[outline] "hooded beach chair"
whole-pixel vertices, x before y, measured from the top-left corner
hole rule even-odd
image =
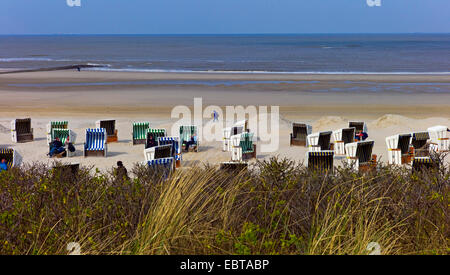
[[[8,169],[10,169],[13,167],[20,165],[21,160],[21,156],[17,153],[17,151],[11,148],[0,148],[0,161],[5,158]]]
[[[47,127],[47,143],[49,144],[54,140],[53,133],[53,129],[68,129],[68,121],[51,121],[47,124],[46,129]]]
[[[334,145],[334,149],[335,155],[345,155],[345,146],[346,144],[354,142],[356,129],[353,127],[349,128],[344,128],[333,131]]]
[[[160,137],[165,137],[166,135],[166,129],[152,129],[150,128],[147,130],[145,147],[146,149],[151,147],[151,145],[149,143],[151,136],[157,144],[159,136]]]
[[[159,137],[158,140],[158,144],[159,146],[166,145],[172,145],[172,156],[175,160],[176,167],[180,167],[182,158],[181,149],[181,147],[179,137]]]
[[[306,157],[306,166],[311,170],[317,170],[325,172],[326,171],[332,171],[334,167],[334,152],[330,150],[329,151],[313,152],[306,152],[305,159]]]
[[[388,163],[392,165],[400,165],[410,163],[412,159],[412,155],[410,152],[410,146],[411,134],[403,134],[399,135],[395,135],[386,137],[386,143],[388,150]]]
[[[150,123],[148,122],[134,122],[133,124],[132,137],[132,141],[133,145],[140,144],[146,144],[147,132],[150,127]]]
[[[232,161],[240,161],[249,159],[254,158],[256,158],[256,144],[254,144],[254,134],[252,133],[245,132],[239,135],[234,135],[231,142],[233,143],[232,154]]]
[[[162,173],[163,177],[167,179],[170,174],[175,170],[175,161],[173,157],[168,157],[170,158],[162,158],[146,161],[146,163],[149,168],[154,170],[154,172],[158,173]]]
[[[77,136],[76,133],[69,129],[62,129],[54,128],[52,131],[52,141],[57,138],[59,138],[63,145],[65,145],[68,138],[70,143],[74,144]],[[67,147],[66,150],[66,155],[67,157],[71,157],[75,155],[75,152],[70,152]],[[49,146],[51,145],[50,143]]]
[[[107,138],[106,142],[110,143],[111,142],[117,142],[118,140],[118,131],[116,128],[116,120],[99,120],[97,121],[96,122],[96,127],[98,128],[102,128],[106,129]]]
[[[357,121],[350,121],[349,124],[348,128],[350,128],[354,127],[355,129],[356,134],[363,132],[367,133],[368,131],[368,130],[367,126],[365,122]]]
[[[196,143],[190,146],[192,147],[195,152],[198,152],[199,148],[198,131],[198,130],[197,126],[191,125],[187,125],[189,126],[180,126],[179,130],[180,138],[180,142],[182,146],[182,148],[185,148],[187,141],[188,143],[191,139],[191,137],[195,135],[197,138]]]
[[[223,151],[230,151],[232,150],[231,137],[246,132],[248,132],[248,122],[247,120],[243,120],[236,123],[231,127],[224,128],[223,131]]]
[[[290,146],[306,146],[307,142],[307,136],[311,134],[312,132],[312,126],[310,125],[305,124],[301,123],[293,123],[292,128],[293,126],[293,131],[290,135]]]
[[[16,143],[29,142],[34,140],[33,132],[33,128],[31,128],[31,118],[28,118],[24,119],[16,119],[11,122],[11,127],[12,141]]]
[[[104,128],[98,128],[94,129],[86,129],[86,140],[84,144],[84,148],[83,153],[84,157],[93,156],[101,156],[106,157],[107,155],[107,136],[106,129]]]
[[[414,149],[414,156],[417,157],[425,157],[430,156],[430,146],[429,142],[430,140],[430,136],[428,132],[415,132],[417,133],[412,133],[411,144]]]
[[[327,151],[331,149],[331,139],[332,131],[328,131],[326,132],[319,132],[311,134],[307,136],[307,143],[310,151],[312,152]]]
[[[413,173],[418,172],[431,171],[429,170],[435,169],[439,169],[439,162],[434,160],[432,157],[415,157],[412,162],[412,171]]]
[[[145,161],[146,161],[163,158],[169,158],[173,156],[172,153],[173,146],[170,144],[166,145],[164,145],[152,147],[144,150]]]
[[[354,170],[359,171],[366,171],[371,169],[376,166],[376,155],[372,155],[373,145],[374,147],[374,141],[357,141],[359,142],[350,143],[345,145],[346,149],[346,154],[348,163]]]
[[[438,146],[437,147],[437,152],[448,152],[450,148],[450,144],[449,139],[447,136],[447,129],[449,129],[445,126],[435,126],[427,129],[429,133],[431,141],[431,143],[433,143]]]

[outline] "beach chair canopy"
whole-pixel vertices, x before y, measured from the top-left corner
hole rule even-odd
[[[246,132],[247,133],[242,133],[240,136],[240,141],[239,145],[242,149],[242,153],[250,153],[254,152],[253,139],[254,134]]]
[[[64,145],[69,137],[69,142],[73,143],[75,142],[76,134],[72,131],[68,129],[64,129],[54,128],[52,131],[52,140],[58,138],[59,138]]]
[[[106,149],[106,129],[102,128],[97,128],[95,129],[86,129],[86,135],[85,150],[88,151],[101,151]]]
[[[307,152],[307,166],[309,169],[320,170],[324,171],[325,170],[333,170],[334,152],[332,151],[322,151],[320,152]]]
[[[11,169],[15,164],[15,153],[14,149],[10,148],[0,148],[0,161],[5,158],[8,169]]]
[[[68,121],[50,121],[48,125],[47,126],[47,132],[51,134],[53,129],[68,129]]]
[[[354,127],[356,130],[356,132],[366,132],[367,134],[367,127],[365,122],[350,121],[349,124],[349,128]]]
[[[180,140],[181,144],[185,144],[188,141],[190,141],[192,136],[194,136],[194,134],[198,136],[198,130],[197,126],[191,125],[187,126],[180,126],[179,131],[180,136]]]
[[[159,136],[158,141],[159,146],[164,145],[172,145],[172,157],[176,158],[174,159],[176,160],[180,160],[182,159],[181,154],[181,147],[180,142],[178,137],[160,137]]]
[[[147,137],[147,131],[149,128],[150,127],[150,123],[148,122],[134,122],[133,125],[133,139],[138,140],[145,140]]]
[[[99,128],[103,128],[106,129],[106,132],[108,136],[112,136],[115,135],[115,131],[116,127],[115,128],[116,122],[115,120],[102,120],[100,121],[99,122]]]
[[[430,136],[428,132],[418,132],[416,133],[412,133],[411,145],[415,148],[413,149],[420,149],[426,146],[427,143],[430,138]]]
[[[320,132],[318,143],[321,149],[321,151],[329,150],[330,148],[331,142],[330,144],[331,139],[332,131],[327,131],[329,132]]]
[[[374,141],[360,141],[362,142],[357,142],[356,155],[356,156],[358,159],[360,164],[363,164],[371,161],[372,159],[372,152],[374,144]]]
[[[14,129],[11,129],[16,131],[18,135],[31,133],[31,118],[27,118],[25,119],[16,119],[14,125]]]
[[[355,138],[355,133],[356,129],[353,127],[349,128],[344,128],[333,131],[333,134],[335,141],[345,142],[343,143],[345,144],[354,142]]]
[[[312,126],[306,124],[300,123],[293,123],[293,136],[292,134],[293,139],[297,140],[306,141],[307,136],[312,133]]]

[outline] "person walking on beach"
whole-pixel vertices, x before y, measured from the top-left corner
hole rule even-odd
[[[5,171],[9,170],[8,169],[6,162],[6,159],[2,159],[0,163],[0,172]]]
[[[115,171],[116,178],[120,180],[127,180],[129,179],[127,170],[124,166],[121,160],[117,162],[117,167]]]

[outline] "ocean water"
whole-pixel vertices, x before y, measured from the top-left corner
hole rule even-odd
[[[380,34],[324,35],[190,35],[122,35],[110,36],[106,35],[24,36],[0,36],[0,69],[34,69],[83,64],[98,65],[102,66],[93,70],[132,71],[223,71],[238,72],[321,73],[327,74],[342,73],[431,73],[450,74],[450,34]]]

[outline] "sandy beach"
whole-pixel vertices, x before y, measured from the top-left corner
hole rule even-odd
[[[302,162],[306,151],[305,147],[289,147],[289,138],[292,122],[305,122],[313,125],[313,132],[336,129],[346,127],[349,120],[365,120],[368,126],[370,139],[375,141],[374,153],[383,161],[387,153],[385,138],[390,135],[424,130],[435,125],[450,126],[450,75],[410,75],[392,74],[388,75],[280,74],[222,73],[153,73],[80,71],[60,71],[6,74],[0,74],[0,146],[15,148],[21,155],[25,164],[37,161],[54,162],[46,156],[48,149],[46,142],[46,124],[51,120],[69,120],[69,127],[77,133],[77,157],[60,159],[69,162],[79,162],[84,165],[94,165],[101,169],[110,169],[119,159],[129,168],[134,163],[143,161],[144,145],[132,146],[131,141],[132,121],[149,121],[152,127],[169,129],[177,119],[171,119],[171,109],[178,105],[193,106],[194,97],[202,97],[204,107],[214,105],[221,107],[231,105],[280,106],[280,140],[279,151],[272,153],[258,153],[258,160],[266,159],[276,155]],[[97,119],[116,118],[119,142],[108,144],[108,158],[85,158],[81,157],[85,128],[94,127]],[[222,152],[221,142],[202,142],[200,152],[183,154],[182,166],[186,167],[198,163],[217,163],[230,160],[230,152]],[[9,124],[11,119],[31,117],[35,141],[21,144],[12,144]],[[211,123],[208,118],[203,123]]]

